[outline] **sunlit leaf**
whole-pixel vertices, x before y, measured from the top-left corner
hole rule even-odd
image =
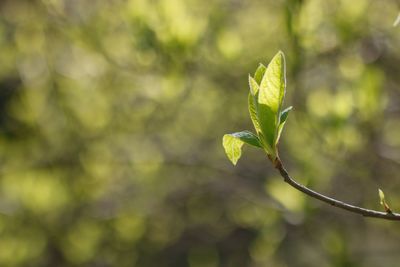
[[[283,53],[280,50],[274,57],[269,64],[261,81],[259,89],[258,102],[258,116],[261,129],[268,144],[274,148],[276,135],[277,135],[280,117],[280,111],[285,91],[285,61]]]
[[[261,131],[261,129],[260,127],[258,118],[257,113],[258,112],[257,109],[258,109],[256,99],[250,92],[248,95],[248,107],[250,115],[250,117],[253,123],[255,129],[258,135]]]
[[[281,106],[285,91],[285,82],[286,84],[285,75],[285,62],[284,55],[280,50],[274,57],[269,64],[263,77],[260,84],[260,89],[259,96],[258,100],[259,104],[264,104],[268,106],[273,112],[277,114]]]
[[[271,109],[269,106],[263,104],[259,104],[258,107],[258,115],[260,127],[264,137],[265,141],[270,147],[274,146],[275,135],[276,131],[276,126],[277,122],[276,115]]]
[[[258,139],[261,146],[266,150],[267,154],[271,154],[270,155],[274,154],[273,150],[269,143],[264,142],[265,139],[260,126],[258,116],[258,107],[256,97],[249,93],[248,96],[248,105],[250,116],[251,119],[255,129],[259,138]]]
[[[230,161],[235,165],[241,156],[241,149],[244,143],[257,147],[261,147],[260,143],[257,136],[252,133],[248,131],[241,131],[243,132],[238,132],[230,134],[225,134],[223,137],[223,146],[225,150],[225,152]]]
[[[259,86],[255,79],[253,78],[249,75],[249,83],[250,91],[253,96],[256,96],[259,90]]]
[[[262,64],[260,63],[254,75],[254,79],[258,85],[259,84],[260,84],[265,73],[267,68]]]
[[[248,107],[251,119],[253,123],[255,129],[258,135],[261,131],[261,129],[259,124],[258,113],[258,109],[257,100],[258,96],[259,86],[255,80],[249,74],[249,82],[250,92],[248,96]]]

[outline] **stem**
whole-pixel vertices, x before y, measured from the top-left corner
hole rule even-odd
[[[367,209],[349,204],[329,197],[312,190],[303,185],[300,184],[291,178],[278,157],[275,161],[275,168],[278,169],[281,175],[284,179],[284,181],[296,189],[308,195],[313,198],[314,198],[331,205],[354,213],[362,215],[366,217],[371,217],[384,219],[389,220],[400,220],[400,213],[390,213],[373,210]]]

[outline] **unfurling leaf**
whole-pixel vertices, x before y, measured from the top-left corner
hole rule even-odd
[[[386,202],[385,200],[385,196],[382,190],[380,189],[378,189],[378,191],[380,199],[380,203],[383,207],[387,213],[392,213],[392,212],[389,206]]]
[[[280,50],[274,57],[269,64],[261,81],[259,86],[258,105],[258,113],[259,123],[266,142],[273,150],[273,157],[275,157],[276,151],[276,146],[280,123],[280,113],[285,92],[286,81],[285,74],[285,61],[283,53]]]
[[[263,78],[267,68],[262,64],[260,63],[254,75],[254,80],[258,83],[256,84],[260,84],[262,79]]]
[[[259,104],[264,104],[268,106],[276,115],[279,113],[283,98],[285,89],[285,61],[283,53],[280,50],[274,57],[269,64],[262,79],[260,83],[260,89],[259,96],[258,100]]]
[[[259,86],[255,80],[250,76],[249,77],[249,83],[250,91],[248,95],[248,107],[250,115],[252,121],[257,134],[261,133],[261,129],[259,124],[258,113],[258,109],[257,100],[258,96]]]
[[[279,124],[277,137],[275,143],[276,146],[279,142],[280,136],[283,129],[285,123],[290,111],[292,110],[292,105],[281,112],[280,117],[280,124]]]
[[[223,146],[225,150],[225,152],[230,161],[235,165],[241,156],[241,150],[244,143],[257,147],[261,147],[261,145],[257,136],[252,133],[248,131],[241,131],[243,132],[239,132],[230,134],[225,134],[223,137]]]
[[[258,113],[258,108],[256,100],[254,96],[250,93],[249,92],[248,99],[248,107],[251,119],[257,134],[258,134],[262,131],[261,130],[257,113]]]
[[[249,74],[249,82],[250,92],[253,96],[257,96],[259,89],[259,85],[254,78],[252,78]]]

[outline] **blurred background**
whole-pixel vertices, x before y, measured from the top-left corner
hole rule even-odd
[[[247,110],[247,75],[254,72],[260,62],[267,63],[279,49],[286,53],[288,86],[285,106],[294,105],[285,127],[280,146],[280,154],[290,173],[300,182],[328,195],[360,206],[381,210],[377,189],[382,188],[392,209],[400,212],[400,27],[393,26],[399,11],[399,2],[370,0],[278,0],[271,1],[207,0],[5,0],[0,2],[0,266],[182,267],[259,267],[399,266],[400,228],[398,223],[365,218],[332,207],[300,194],[282,181],[261,150],[245,147],[244,156],[234,168],[224,154],[221,142],[222,134],[253,128]]]

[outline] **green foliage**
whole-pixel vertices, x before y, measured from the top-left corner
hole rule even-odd
[[[277,147],[283,128],[288,116],[289,112],[292,108],[292,106],[282,111],[282,106],[285,94],[286,86],[286,67],[285,58],[283,52],[279,51],[273,58],[266,68],[263,64],[259,65],[253,77],[249,76],[249,83],[250,91],[248,97],[248,107],[251,119],[258,136],[251,134],[247,131],[233,134],[224,135],[223,140],[223,146],[228,157],[235,166],[241,155],[241,148],[243,143],[254,144],[257,139],[257,147],[262,147],[273,162],[278,156],[278,151]],[[241,133],[246,133],[246,136],[251,136],[252,143],[244,140]]]

